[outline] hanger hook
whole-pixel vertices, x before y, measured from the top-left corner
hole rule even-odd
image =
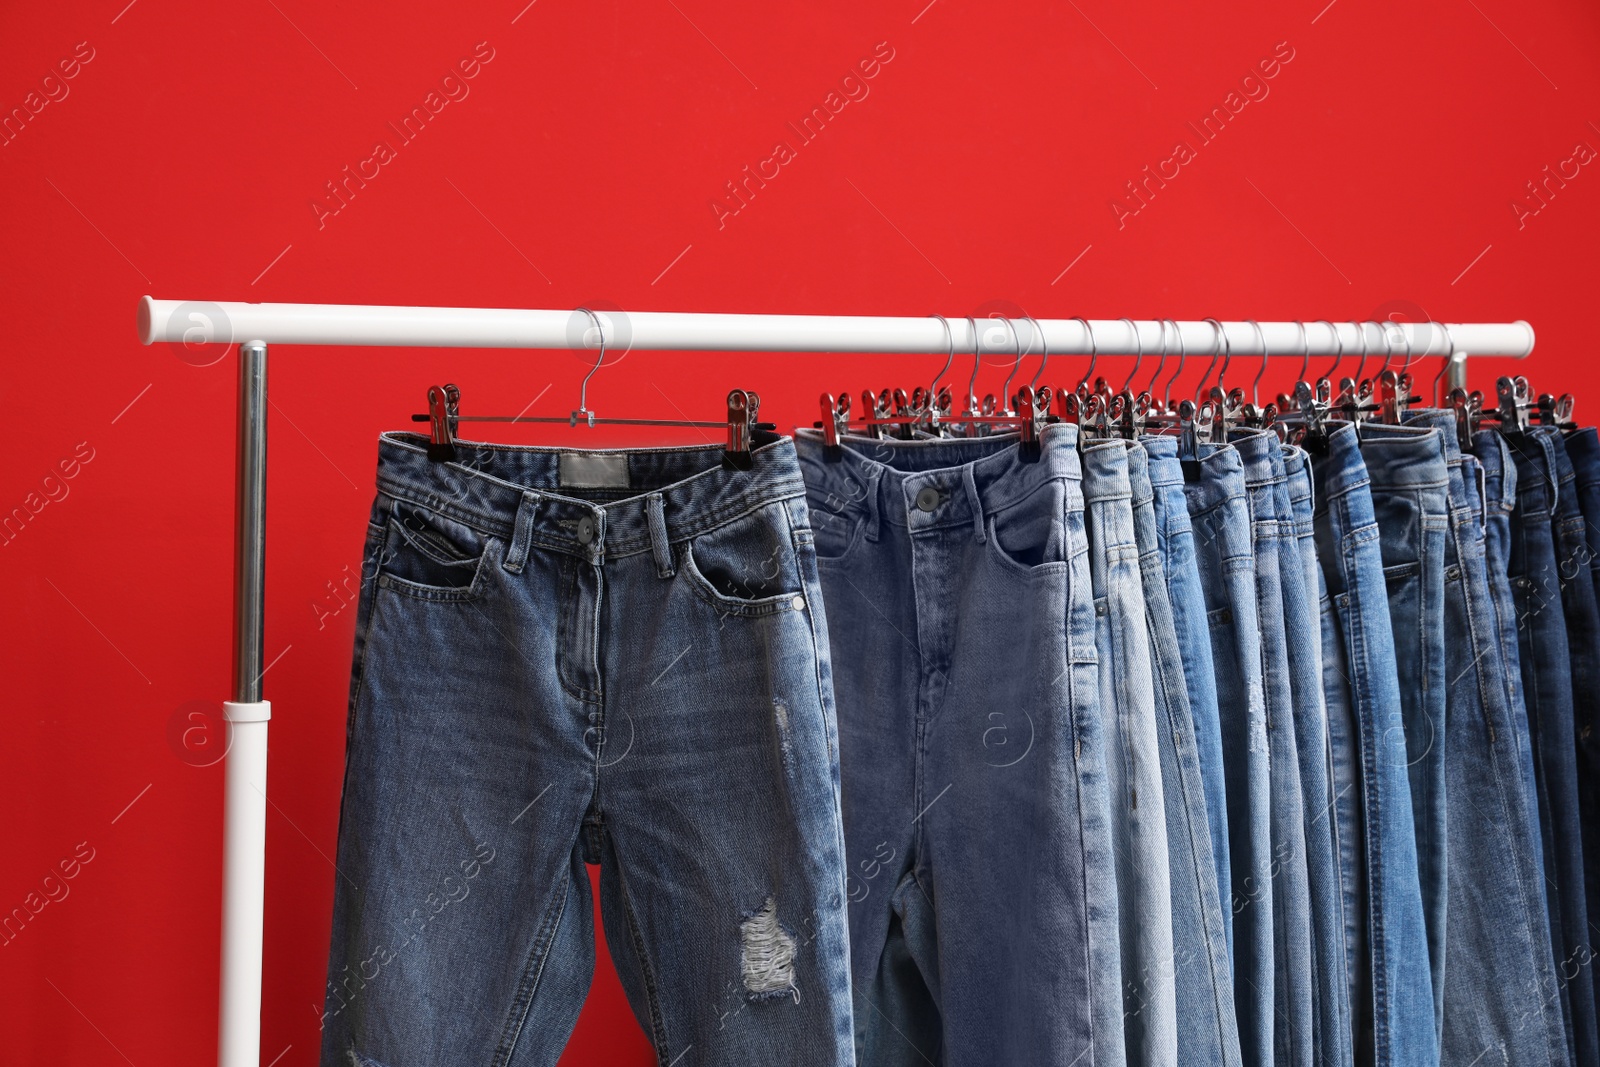
[[[1444,331],[1446,335],[1446,352],[1443,364],[1433,383],[1433,406],[1436,408],[1440,407],[1440,383],[1449,370],[1456,356],[1453,343],[1453,339],[1447,323],[1438,324]]]
[[[1395,323],[1396,328],[1400,330],[1402,338],[1406,348],[1406,357],[1400,372],[1403,375],[1407,373],[1413,360],[1413,344],[1410,332],[1405,330],[1405,324],[1401,323]]]
[[[1395,325],[1392,321],[1387,319],[1380,322],[1374,319],[1374,325],[1378,328],[1384,351],[1384,359],[1378,371],[1379,376],[1388,368],[1393,356],[1392,341],[1388,331],[1390,326]]]
[[[582,380],[580,387],[580,408],[572,413],[571,424],[575,426],[581,417],[586,418],[590,425],[593,425],[594,414],[586,408],[586,392],[589,381],[603,363],[606,341],[603,327],[596,313],[587,308],[577,308],[589,317],[599,335],[599,350],[596,360]]]
[[[1120,391],[1126,394],[1142,363],[1144,353],[1142,343],[1142,339],[1135,323],[1130,318],[1122,318],[1121,321],[1127,324],[1133,336],[1136,350],[1136,361]]]
[[[1309,341],[1304,321],[1296,320],[1302,344],[1302,364],[1296,381],[1305,381],[1309,366]]]
[[[1158,324],[1161,346],[1160,358],[1157,367],[1143,393],[1152,396],[1158,379],[1164,368],[1168,353],[1166,337],[1166,330],[1167,320],[1158,320]]]
[[[1208,318],[1203,321],[1211,325],[1214,331],[1214,345],[1212,358],[1198,385],[1196,396],[1197,402],[1203,400],[1205,383],[1209,379],[1212,369],[1216,366],[1218,358],[1222,357],[1225,350],[1228,354],[1228,360],[1224,361],[1223,366],[1217,377],[1217,387],[1221,388],[1223,381],[1223,375],[1231,358],[1231,346],[1227,341],[1226,335],[1220,322],[1214,318]]]
[[[1252,380],[1251,395],[1251,405],[1258,405],[1258,385],[1266,370],[1269,358],[1268,348],[1264,336],[1264,332],[1256,320],[1246,320],[1252,327],[1256,333],[1263,349],[1261,366],[1256,377]]]
[[[967,413],[974,414],[978,411],[975,393],[976,382],[981,362],[981,344],[974,317],[968,316],[966,321],[972,334],[974,345],[974,364],[969,383],[967,398]]]
[[[1039,380],[1042,376],[1049,357],[1048,346],[1042,328],[1032,316],[1027,314],[1023,315],[1030,323],[1034,331],[1040,338],[1042,354],[1041,362],[1030,384],[1031,388],[1037,389]]]
[[[1351,324],[1357,328],[1362,346],[1361,357],[1356,373],[1355,380],[1359,386],[1369,354],[1369,346],[1365,331],[1365,327],[1368,323],[1364,321],[1358,324],[1353,319]]]
[[[1335,362],[1322,377],[1331,383],[1337,381],[1333,376],[1343,359],[1344,349],[1341,335],[1329,320],[1317,320],[1329,329],[1336,347],[1336,353]]]
[[[1171,378],[1167,380],[1163,399],[1164,405],[1169,411],[1171,407],[1170,395],[1173,385],[1183,371],[1186,360],[1186,347],[1182,335],[1181,328],[1175,320],[1166,320],[1172,322],[1173,328],[1177,336],[1180,348],[1178,366]]]
[[[953,334],[946,318],[941,315],[936,314],[929,316],[939,320],[946,334],[948,349],[947,360],[943,367],[931,382],[929,387],[930,407],[936,393],[938,383],[949,369],[953,362],[954,354],[954,343]]]
[[[1015,355],[1013,365],[1004,382],[1002,388],[1001,404],[1003,411],[1010,412],[1010,385],[1018,370],[1023,356],[1019,336],[1011,319],[1005,316],[994,315],[990,317],[1000,318],[1007,326],[1013,339]]]
[[[1081,324],[1085,332],[1091,350],[1090,354],[1091,358],[1089,365],[1083,377],[1077,385],[1076,389],[1081,389],[1089,382],[1094,370],[1097,360],[1097,344],[1094,337],[1093,332],[1086,319],[1078,316],[1073,319]]]

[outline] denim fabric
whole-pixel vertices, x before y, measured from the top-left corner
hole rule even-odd
[[[1222,734],[1233,893],[1234,931],[1234,989],[1243,1063],[1248,1067],[1270,1067],[1274,1062],[1274,884],[1279,865],[1273,851],[1269,746],[1262,682],[1262,656],[1250,508],[1242,458],[1232,445],[1201,444],[1199,481],[1184,483],[1210,632]]]
[[[1120,439],[1092,442],[1083,448],[1083,484],[1096,615],[1101,705],[1107,739],[1107,766],[1121,915],[1122,968],[1127,1059],[1131,1065],[1177,1065],[1177,1042],[1170,865],[1149,642],[1138,546],[1135,537],[1127,446]]]
[[[1435,427],[1442,443],[1449,476],[1450,529],[1445,552],[1445,627],[1447,634],[1446,790],[1450,877],[1446,928],[1445,1007],[1441,1051],[1444,1064],[1490,1061],[1549,1064],[1562,1062],[1563,1038],[1559,1015],[1547,992],[1555,986],[1538,883],[1537,839],[1527,836],[1526,789],[1506,685],[1498,622],[1488,582],[1478,460],[1459,449],[1454,412],[1434,409],[1411,412],[1409,424]]]
[[[1587,974],[1589,960],[1578,784],[1573,679],[1562,599],[1562,557],[1557,544],[1556,519],[1560,508],[1557,461],[1558,435],[1554,428],[1535,427],[1524,433],[1513,433],[1504,438],[1517,466],[1518,504],[1513,516],[1509,571],[1518,617],[1521,666],[1541,804],[1540,812],[1553,957],[1560,980],[1559,991],[1573,1063],[1587,1063],[1589,1006],[1578,1004],[1579,987],[1566,977]]]
[[[1554,530],[1563,609],[1566,623],[1573,698],[1574,734],[1568,738],[1577,758],[1579,818],[1583,836],[1578,845],[1583,852],[1583,892],[1577,895],[1572,908],[1583,907],[1581,925],[1578,916],[1562,915],[1569,931],[1568,954],[1561,962],[1561,979],[1569,984],[1577,1064],[1600,1064],[1600,1029],[1595,1016],[1593,925],[1600,917],[1589,911],[1590,892],[1600,858],[1592,844],[1600,828],[1595,821],[1595,786],[1588,757],[1596,742],[1593,735],[1600,708],[1600,617],[1591,570],[1593,560],[1580,501],[1576,474],[1564,437],[1553,428],[1540,428],[1551,443],[1557,484],[1557,513]],[[1575,929],[1582,933],[1574,940],[1570,932]]]
[[[1302,794],[1307,870],[1312,922],[1317,1059],[1323,1065],[1352,1064],[1349,969],[1346,947],[1348,926],[1340,865],[1341,848],[1333,787],[1327,710],[1323,690],[1321,606],[1325,598],[1324,578],[1315,548],[1313,489],[1305,450],[1291,446],[1280,448],[1285,479],[1277,485],[1280,529],[1285,536],[1281,563],[1285,622]]]
[[[1399,685],[1380,541],[1369,478],[1354,426],[1340,423],[1329,433],[1326,454],[1315,459],[1315,529],[1327,589],[1324,605],[1324,680],[1333,762],[1352,994],[1352,1032],[1355,1063],[1380,1067],[1433,1067],[1439,1063],[1438,1035],[1434,1025],[1432,987],[1418,868]]]
[[[1122,1032],[1115,965],[1117,898],[1107,814],[1104,743],[1099,735],[1095,633],[1075,427],[1048,427],[1037,463],[1021,462],[1015,437],[916,441],[848,440],[839,460],[830,462],[818,435],[802,431],[797,444],[814,521],[838,698],[850,927],[859,1059],[863,1064],[1122,1063]],[[795,1053],[761,1062],[801,1062]]]
[[[1368,472],[1388,593],[1411,792],[1419,877],[1426,929],[1436,1032],[1442,1029],[1447,898],[1445,772],[1446,688],[1444,610],[1444,554],[1449,526],[1448,475],[1440,432],[1424,427],[1363,423],[1360,430],[1361,449]]]
[[[1473,438],[1473,452],[1482,470],[1486,561],[1491,599],[1496,617],[1513,733],[1517,745],[1526,802],[1526,840],[1543,841],[1540,825],[1540,791],[1534,765],[1534,755],[1522,681],[1518,635],[1518,620],[1509,575],[1511,544],[1511,522],[1517,500],[1517,472],[1515,462],[1502,434],[1495,430],[1480,430]],[[1538,890],[1541,901],[1545,899],[1548,887],[1542,846],[1533,850],[1540,876]]]
[[[1600,678],[1595,678],[1595,636],[1592,631],[1580,641],[1580,634],[1589,627],[1588,621],[1574,618],[1569,607],[1569,649],[1573,656],[1575,698],[1578,691],[1579,652],[1571,651],[1582,645],[1589,700],[1575,700],[1575,725],[1578,747],[1580,812],[1584,835],[1586,903],[1591,926],[1600,920],[1600,739],[1593,701],[1600,688]],[[1573,568],[1573,581],[1581,570],[1588,569],[1595,589],[1600,592],[1600,436],[1593,427],[1572,432],[1564,441],[1575,475],[1573,496],[1580,508],[1586,538],[1581,547],[1589,562],[1589,568]],[[1576,603],[1564,595],[1564,604]],[[1597,1000],[1600,996],[1600,983],[1596,983]]]
[[[1239,1067],[1241,1061],[1231,975],[1206,810],[1206,800],[1178,639],[1161,555],[1148,458],[1144,446],[1128,445],[1129,479],[1149,638],[1169,858],[1177,1031],[1182,1036],[1183,1064]]]
[[[606,937],[629,1000],[663,1064],[693,1053],[694,1063],[854,1062],[835,723],[821,597],[800,470],[787,438],[757,448],[752,471],[723,471],[719,447],[589,453],[571,464],[557,450],[470,445],[462,462],[430,463],[417,435],[382,437],[357,624],[321,1062],[326,1066],[417,1063],[555,1064],[583,1005],[594,964],[590,863],[599,864]]]
[[[1271,777],[1270,803],[1274,862],[1275,1062],[1279,1067],[1309,1067],[1316,1055],[1316,974],[1306,842],[1304,795],[1301,782],[1284,593],[1287,584],[1304,573],[1293,532],[1282,527],[1278,496],[1285,477],[1276,436],[1263,431],[1237,431],[1232,442],[1242,458],[1250,503]]]
[[[1232,886],[1228,838],[1227,797],[1218,699],[1206,607],[1184,487],[1185,482],[1175,437],[1150,435],[1142,438],[1148,460],[1157,536],[1189,704],[1195,748],[1205,794],[1205,806],[1230,969],[1233,957]]]

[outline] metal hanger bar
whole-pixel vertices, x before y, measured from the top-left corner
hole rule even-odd
[[[138,307],[138,330],[141,341],[294,344],[417,347],[581,349],[597,347],[600,339],[590,314],[582,311],[223,302],[159,300],[146,296]],[[596,311],[611,350],[814,352],[897,354],[946,354],[952,349],[1013,356],[1017,345],[1004,319],[949,319],[949,328],[932,317],[825,316]],[[1403,356],[1409,344],[1413,358],[1463,353],[1524,359],[1534,349],[1534,331],[1526,321],[1506,323],[1366,323],[1364,344],[1373,356]],[[1300,353],[1304,344],[1313,357],[1362,350],[1361,324],[1305,322],[1304,340],[1297,322],[1246,322],[1221,322],[1226,348],[1234,355]],[[1088,320],[1088,331],[1077,319],[1038,319],[1039,332],[1051,355],[1153,352],[1162,349],[1163,331],[1159,320]],[[1165,345],[1175,351],[1180,343],[1192,355],[1212,352],[1218,345],[1217,331],[1204,321],[1168,322]]]

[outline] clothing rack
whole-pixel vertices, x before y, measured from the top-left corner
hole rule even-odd
[[[1326,357],[1445,358],[1448,385],[1464,387],[1468,355],[1525,359],[1534,348],[1534,331],[1528,323],[1367,323],[979,318],[771,315],[294,304],[159,300],[145,296],[137,308],[141,342],[239,344],[235,534],[233,696],[222,705],[228,730],[225,785],[223,922],[219,1030],[219,1067],[259,1067],[267,744],[270,703],[262,698],[265,550],[267,349],[276,344],[417,347],[647,350],[894,354],[1119,355],[1210,357]]]

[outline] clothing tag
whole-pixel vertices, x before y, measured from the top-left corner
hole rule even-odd
[[[558,457],[558,471],[559,483],[562,487],[591,488],[615,487],[628,488],[630,484],[627,456],[620,454],[588,453],[560,453]]]

